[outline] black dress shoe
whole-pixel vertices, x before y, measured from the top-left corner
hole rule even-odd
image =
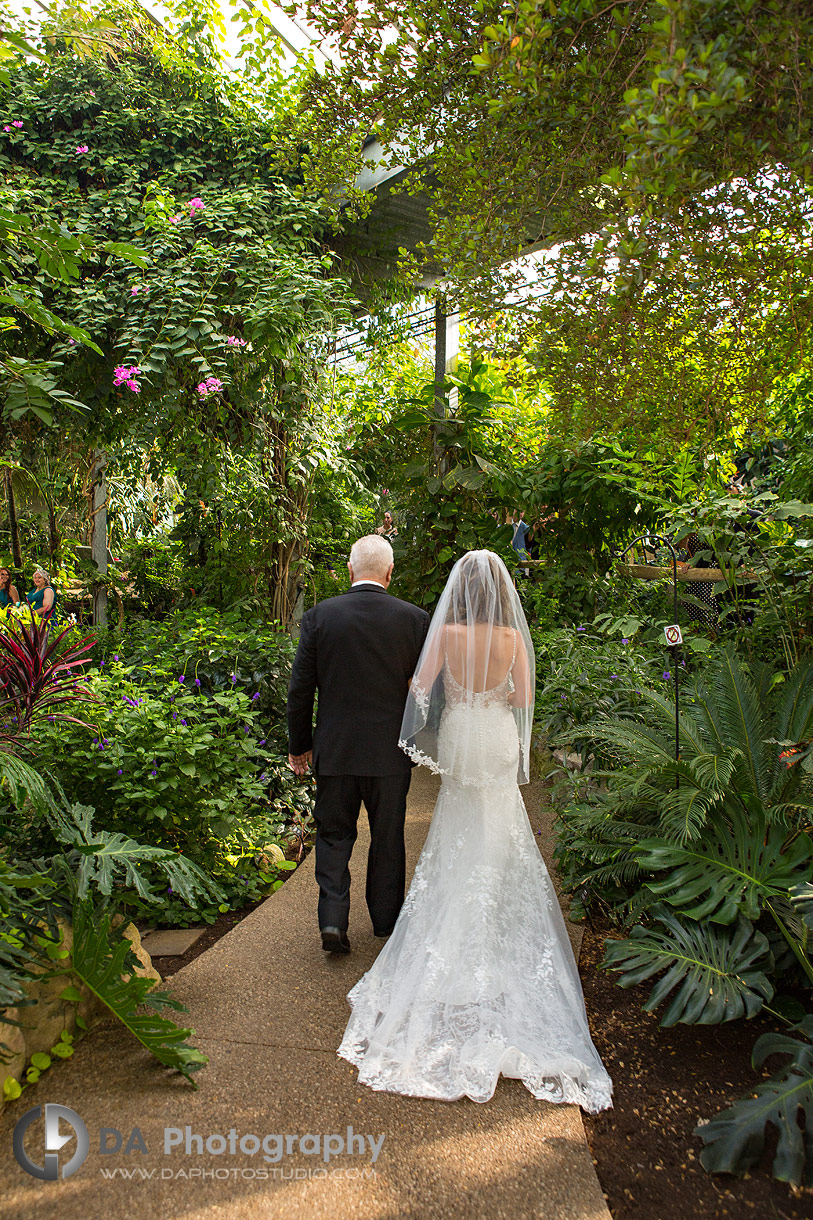
[[[386,940],[392,933],[393,929],[388,930],[390,931],[384,932],[374,932],[374,936],[378,939]]]
[[[351,950],[346,931],[340,929],[337,927],[329,926],[320,929],[323,950],[327,952],[340,953],[349,953]]]

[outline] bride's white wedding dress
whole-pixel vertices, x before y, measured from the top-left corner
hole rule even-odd
[[[611,1105],[612,1083],[591,1041],[578,972],[555,892],[535,839],[517,783],[519,740],[509,697],[514,687],[510,671],[499,685],[474,697],[457,684],[444,660],[442,672],[446,705],[438,729],[438,758],[443,778],[430,829],[395,929],[370,970],[348,994],[353,1011],[338,1053],[359,1068],[359,1080],[372,1088],[416,1096],[453,1100],[466,1096],[481,1103],[491,1099],[500,1075],[521,1079],[535,1097],[555,1102],[573,1102],[594,1113]],[[428,760],[407,747],[417,762]]]

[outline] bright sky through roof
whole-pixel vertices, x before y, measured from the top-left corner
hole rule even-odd
[[[270,19],[276,32],[290,54],[291,62],[304,51],[310,50],[315,55],[317,67],[331,55],[330,47],[322,49],[315,33],[309,30],[304,22],[290,18],[276,5],[265,0],[252,0],[252,7],[265,13]],[[237,0],[220,0],[219,6],[226,29],[225,48],[227,56],[233,56],[237,49],[237,32],[239,25],[231,21],[238,7]],[[40,6],[27,0],[6,0],[8,6],[22,18],[30,20],[38,24],[44,15]],[[158,0],[139,0],[139,5],[163,24],[167,22],[169,15],[168,9]],[[245,9],[245,0],[240,0],[239,9]]]

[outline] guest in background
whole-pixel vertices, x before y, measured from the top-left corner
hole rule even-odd
[[[33,582],[34,588],[27,593],[27,600],[33,613],[45,621],[49,621],[55,616],[56,596],[55,591],[51,585],[50,576],[48,572],[38,566],[33,573]]]
[[[12,582],[10,569],[4,567],[0,567],[0,610],[7,610],[11,607],[19,604],[21,600],[20,595],[16,587]]]
[[[384,514],[383,525],[376,528],[375,533],[389,540],[398,535],[398,531],[394,524],[393,518],[391,513],[388,509]]]

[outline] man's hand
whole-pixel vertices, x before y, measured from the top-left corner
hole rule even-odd
[[[312,762],[312,750],[309,750],[303,754],[296,756],[289,753],[288,758],[288,764],[297,776],[302,776],[306,774]]]

